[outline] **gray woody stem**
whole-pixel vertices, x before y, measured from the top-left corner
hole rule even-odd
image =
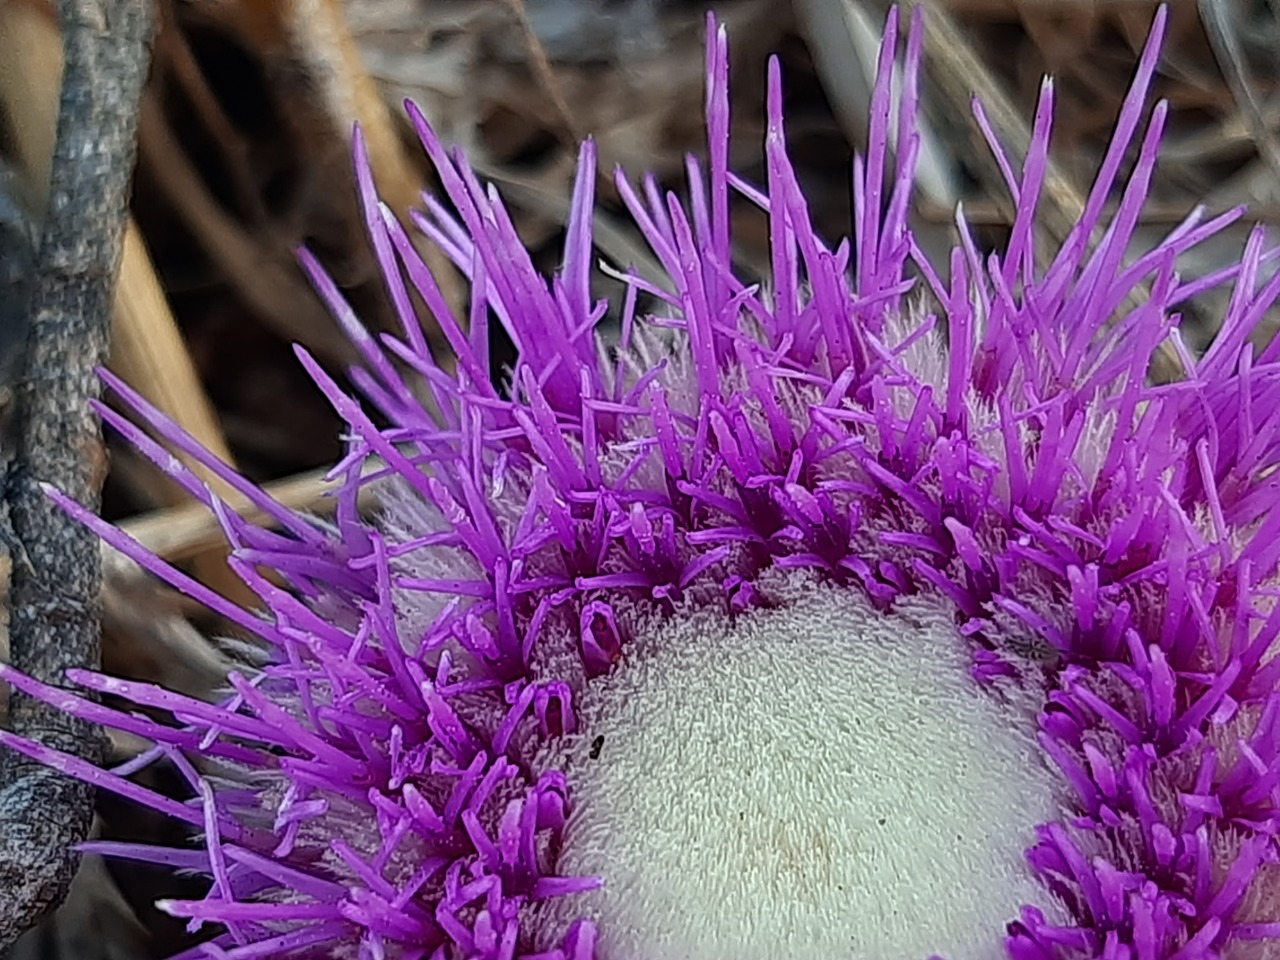
[[[98,393],[95,370],[106,358],[112,301],[135,152],[138,101],[148,71],[152,15],[151,0],[57,0],[66,60],[48,209],[31,292],[25,376],[19,387],[11,438],[14,451],[5,493],[15,542],[11,594],[10,645],[14,667],[48,683],[62,684],[66,668],[98,665],[100,550],[93,535],[52,507],[39,488],[48,482],[96,511],[106,464],[99,429],[87,402]],[[62,900],[78,863],[73,846],[85,838],[92,819],[92,789],[7,753],[0,765],[0,949]],[[91,760],[101,759],[102,741],[92,729],[26,697],[14,696],[9,722],[13,732]]]

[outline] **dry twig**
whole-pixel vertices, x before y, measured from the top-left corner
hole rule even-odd
[[[116,287],[111,359],[114,370],[224,462],[234,464],[216,414],[198,377],[140,231],[131,219],[126,227],[122,258]],[[27,69],[20,78],[0,68],[0,110],[19,130],[17,158],[27,181],[15,175],[15,186],[31,194],[29,206],[33,212],[46,208],[63,63],[58,25],[35,8],[0,9],[0,65],[33,49],[42,54],[23,64]],[[197,575],[225,595],[246,601],[251,598],[241,581],[230,572],[218,550],[196,559]],[[158,486],[166,504],[186,502],[186,491],[162,478]],[[199,464],[188,464],[220,494],[226,485]],[[167,50],[173,50],[176,28],[169,24]],[[7,385],[5,371],[0,368],[0,389]],[[12,358],[5,356],[0,366],[8,365]]]
[[[49,204],[30,307],[31,326],[25,380],[19,393],[16,452],[5,490],[13,539],[21,547],[12,580],[10,638],[13,666],[41,680],[57,685],[68,667],[94,665],[98,661],[101,567],[94,535],[50,504],[40,486],[49,482],[92,509],[97,507],[105,463],[98,427],[86,403],[98,388],[94,369],[106,359],[114,277],[118,266],[135,145],[138,98],[147,72],[151,7],[136,0],[60,0],[58,5],[66,55]],[[77,867],[74,845],[85,837],[91,823],[91,789],[42,766],[5,753],[0,808],[0,947],[9,943],[64,896]],[[24,697],[14,697],[9,718],[13,732],[92,760],[101,755],[101,741],[85,724]]]

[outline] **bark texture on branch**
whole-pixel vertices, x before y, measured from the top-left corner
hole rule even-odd
[[[138,102],[148,69],[152,11],[150,0],[58,0],[66,59],[48,209],[24,322],[29,324],[24,374],[17,385],[5,495],[14,558],[11,591],[10,647],[13,666],[45,682],[61,685],[67,668],[96,665],[99,657],[100,551],[94,536],[54,508],[40,492],[49,483],[96,510],[106,463],[98,425],[87,403],[98,391],[95,370],[106,358],[114,279],[118,267],[135,149]],[[73,847],[87,835],[93,813],[90,788],[9,753],[0,758],[0,949],[62,900],[78,863]],[[94,730],[26,697],[13,696],[8,725],[13,732],[93,761],[100,758],[102,746]]]

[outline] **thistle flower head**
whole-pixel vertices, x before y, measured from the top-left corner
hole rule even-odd
[[[264,601],[264,615],[234,608],[61,497],[107,540],[264,642],[268,657],[233,675],[218,705],[83,671],[69,679],[152,711],[129,715],[3,670],[15,688],[147,739],[191,781],[193,802],[180,803],[6,733],[0,742],[189,822],[202,839],[192,850],[97,842],[94,850],[206,873],[208,896],[165,906],[216,934],[190,956],[575,960],[811,958],[1248,958],[1280,955],[1280,712],[1278,638],[1280,347],[1249,339],[1280,289],[1259,231],[1232,268],[1189,282],[1178,276],[1179,256],[1242,216],[1190,217],[1150,250],[1129,249],[1156,160],[1167,108],[1144,110],[1166,17],[1160,12],[1078,226],[1045,265],[1034,249],[1055,93],[1043,84],[1029,152],[1019,165],[992,141],[1018,210],[1004,250],[982,255],[964,225],[948,264],[930,263],[909,230],[921,31],[909,31],[896,121],[890,121],[899,21],[888,19],[865,157],[854,158],[854,236],[832,248],[817,235],[786,151],[779,69],[770,66],[766,184],[754,188],[729,173],[726,35],[708,25],[708,166],[691,161],[687,201],[617,175],[616,186],[666,276],[627,275],[621,303],[598,303],[591,294],[595,147],[582,146],[561,272],[549,281],[537,273],[500,199],[411,112],[453,208],[430,197],[415,224],[471,279],[470,315],[455,318],[405,230],[378,200],[358,137],[359,191],[405,339],[371,337],[311,258],[302,262],[366,359],[355,401],[302,350],[300,358],[348,426],[334,523],[293,515],[233,476],[123,383],[107,383],[169,442],[232,480],[276,521],[270,530],[239,520],[141,429],[104,406],[102,416],[218,512],[234,547],[233,565]],[[767,286],[746,283],[733,272],[730,195],[758,204],[770,219],[772,268]],[[1214,345],[1198,360],[1178,340],[1178,306],[1224,282],[1235,286]],[[434,365],[410,293],[430,306],[457,357],[456,375]],[[519,352],[507,386],[490,383],[490,318],[502,324]],[[1153,385],[1145,373],[1161,345],[1181,358],[1182,380]],[[620,342],[605,346],[595,329],[610,311],[621,320]],[[372,522],[357,511],[357,495],[372,485],[382,505]],[[428,404],[401,373],[408,369],[430,390]],[[1103,214],[1132,158],[1115,213]]]

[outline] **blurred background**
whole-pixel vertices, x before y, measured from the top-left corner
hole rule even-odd
[[[291,346],[299,342],[340,375],[355,356],[296,265],[296,247],[313,250],[372,329],[396,329],[355,199],[350,157],[352,123],[363,124],[380,193],[403,218],[435,184],[399,105],[408,97],[502,191],[538,264],[556,270],[579,139],[594,136],[601,158],[595,233],[600,259],[656,276],[653,258],[623,214],[612,180],[615,164],[680,191],[686,155],[703,153],[703,42],[708,8],[726,23],[732,43],[733,169],[762,183],[764,76],[770,54],[783,61],[790,147],[819,228],[833,241],[850,230],[850,156],[861,148],[885,2],[876,0],[155,0],[158,25],[150,83],[143,99],[134,197],[115,312],[111,367],[217,456],[298,509],[326,510],[324,467],[340,456],[340,423],[297,365]],[[981,244],[998,245],[1013,211],[998,168],[973,123],[969,99],[978,94],[1007,145],[1024,144],[1043,73],[1056,76],[1058,99],[1051,178],[1043,201],[1042,238],[1048,250],[1076,220],[1156,8],[1150,0],[928,0],[924,126],[927,142],[912,220],[927,249],[944,251],[955,239],[955,208],[961,202]],[[1280,18],[1277,0],[1174,0],[1155,90],[1172,108],[1163,159],[1142,225],[1145,238],[1161,237],[1199,204],[1211,215],[1247,202],[1253,223],[1280,220]],[[48,0],[0,0],[0,229],[38,230],[52,150],[61,64],[56,18]],[[199,883],[147,867],[87,860],[66,907],[12,951],[12,958],[146,958],[167,956],[187,943],[182,928],[149,906],[155,898],[199,891]],[[104,658],[108,671],[211,697],[226,668],[215,622],[108,551]],[[228,595],[251,602],[225,565],[216,526],[166,477],[112,437],[104,511],[152,549]],[[189,842],[173,824],[104,795],[97,824],[103,837]],[[768,259],[766,222],[745,203],[735,211],[735,259],[746,274],[763,275]],[[1246,224],[1213,241],[1180,264],[1185,276],[1206,273],[1237,260]],[[1210,294],[1187,310],[1185,334],[1194,347],[1211,338],[1222,294]],[[465,304],[465,288],[441,255],[422,240],[421,251],[455,305]],[[177,791],[179,782],[159,764],[138,775],[156,789]],[[246,506],[214,472],[195,466],[237,509]],[[509,343],[494,344],[495,377],[511,356]],[[111,746],[120,760],[142,746],[117,736]]]

